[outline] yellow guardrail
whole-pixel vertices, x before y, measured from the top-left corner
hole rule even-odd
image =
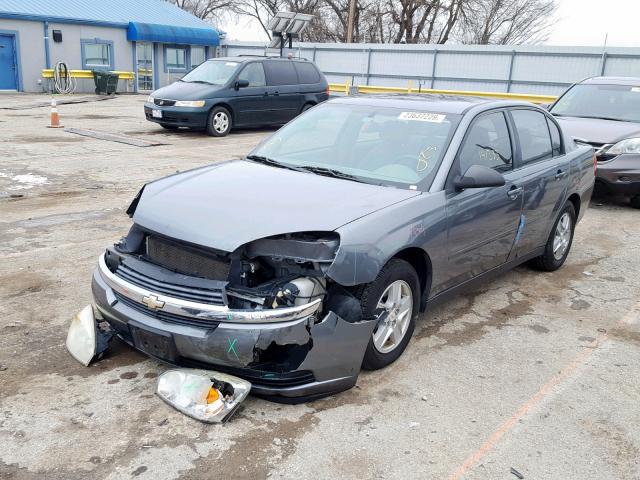
[[[528,94],[497,92],[469,91],[455,90],[429,89],[414,87],[410,81],[407,87],[394,87],[376,86],[360,85],[354,86],[358,93],[373,94],[386,94],[390,93],[405,94],[436,94],[468,96],[514,100],[541,104],[554,102],[557,97],[555,96]],[[330,91],[349,95],[351,88],[350,82],[347,80],[344,84],[338,83],[329,83]]]
[[[93,74],[91,70],[70,70],[70,75],[74,78],[89,79],[93,79]],[[131,80],[135,79],[134,72],[116,71],[110,71],[110,73],[118,74],[120,80]],[[42,78],[53,78],[54,74],[53,69],[43,69],[42,72]]]

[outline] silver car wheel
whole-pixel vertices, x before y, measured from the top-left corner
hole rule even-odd
[[[565,212],[561,217],[557,224],[553,244],[553,254],[555,259],[558,260],[562,259],[568,249],[571,239],[571,235],[572,221],[569,213]]]
[[[216,132],[220,133],[224,133],[227,129],[229,125],[229,119],[227,115],[223,112],[219,112],[214,115],[213,120],[213,127]]]
[[[400,345],[408,329],[412,317],[413,305],[413,296],[411,288],[408,283],[403,280],[396,280],[387,287],[381,296],[377,305],[377,309],[382,309],[380,316],[380,320],[373,334],[373,338],[375,349],[381,353],[388,353],[392,351]]]

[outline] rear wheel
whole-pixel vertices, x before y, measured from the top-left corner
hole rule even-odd
[[[219,137],[226,136],[229,132],[231,130],[232,122],[231,116],[228,110],[223,107],[219,106],[212,109],[209,114],[206,128],[209,135]]]
[[[419,309],[419,279],[413,267],[406,261],[399,259],[392,259],[380,272],[375,281],[360,288],[355,294],[360,300],[365,318],[377,317],[378,321],[366,350],[362,365],[364,369],[373,370],[382,368],[396,361],[407,347],[415,327],[415,317]]]
[[[630,203],[631,207],[638,209],[640,209],[640,195],[636,195],[630,199]]]
[[[310,109],[314,106],[314,104],[308,103],[302,107],[301,113],[303,113]]]
[[[532,260],[532,265],[539,270],[548,271],[554,271],[560,268],[564,263],[569,253],[572,243],[574,232],[576,215],[574,207],[571,202],[567,202],[560,213],[548,238],[543,255],[537,257]]]

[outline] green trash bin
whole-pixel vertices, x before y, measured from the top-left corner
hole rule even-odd
[[[110,95],[116,92],[119,77],[118,74],[109,72],[97,70],[92,71],[96,88],[95,89],[95,94],[103,94]]]

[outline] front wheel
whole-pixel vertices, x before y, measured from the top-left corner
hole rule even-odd
[[[210,112],[208,117],[206,130],[209,135],[219,137],[226,136],[231,129],[232,123],[231,115],[227,109],[219,106],[220,107],[214,107]]]
[[[419,310],[420,283],[415,270],[408,262],[400,259],[392,259],[380,272],[375,281],[360,288],[356,295],[360,300],[364,317],[377,317],[378,321],[368,345],[364,357],[362,367],[369,370],[381,369],[397,360],[407,347],[415,327],[415,318]]]
[[[556,220],[545,247],[544,253],[540,256],[533,259],[532,263],[537,269],[550,272],[559,269],[565,262],[571,247],[574,233],[576,216],[574,207],[571,202],[567,202]]]

